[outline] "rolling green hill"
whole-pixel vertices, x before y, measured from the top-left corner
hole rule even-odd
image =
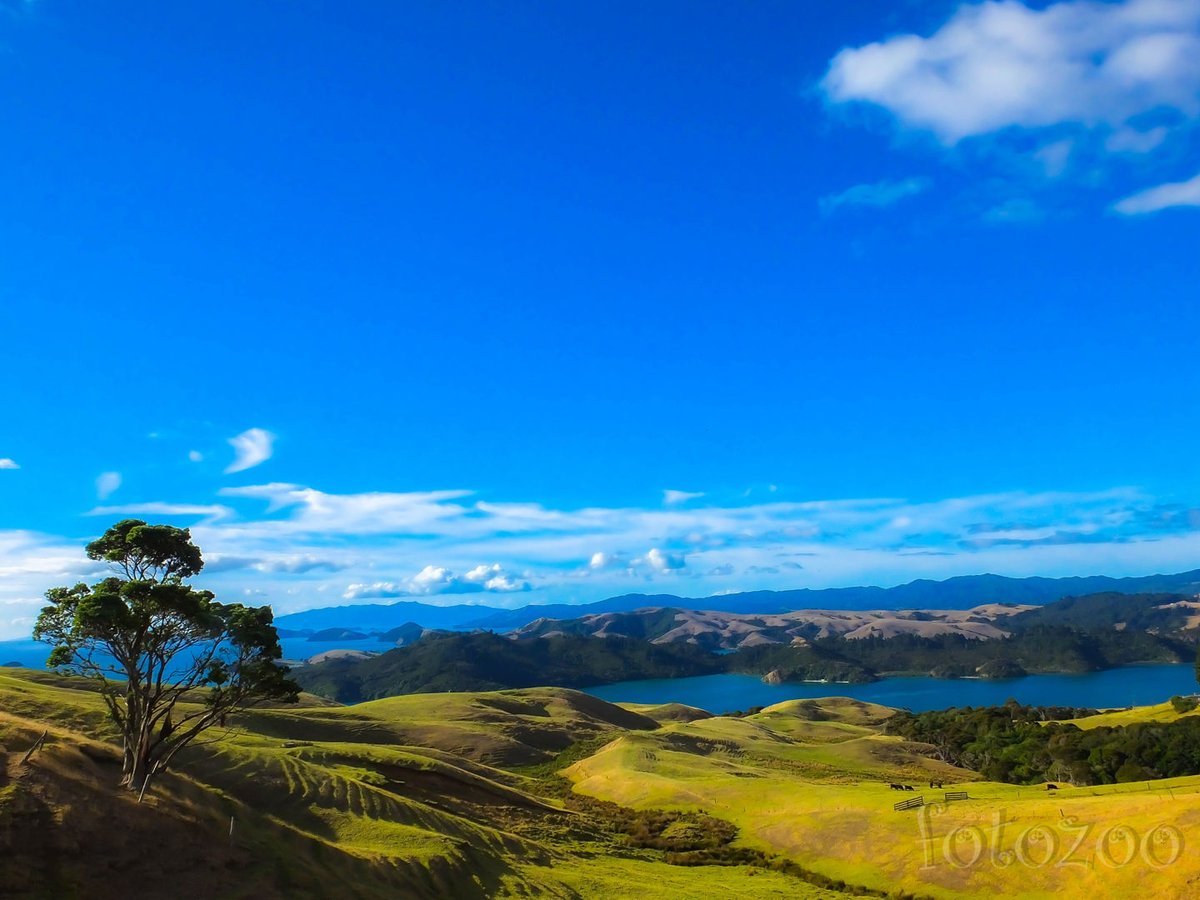
[[[523,643],[488,633],[457,634],[439,633],[428,635],[416,643],[366,660],[340,659],[300,668],[293,672],[305,689],[347,703],[401,694],[434,691],[484,690],[549,684],[567,687],[581,687],[633,678],[664,678],[717,673],[725,668],[721,659],[691,645],[654,645],[641,640],[616,638],[602,641],[578,636],[561,636]]]
[[[298,707],[254,710],[213,742],[190,751],[176,772],[164,776],[143,804],[117,788],[120,753],[90,682],[15,669],[0,676],[0,892],[6,897],[193,896],[339,898],[623,897],[672,898],[694,896],[836,898],[842,895],[762,864],[688,868],[666,864],[666,853],[704,843],[675,813],[652,817],[565,796],[554,761],[568,748],[600,746],[617,736],[660,727],[653,719],[576,692],[550,689],[465,695],[421,695],[345,708],[309,697]],[[20,758],[44,731],[47,742],[24,766]]]
[[[27,670],[0,672],[0,882],[6,897],[164,896],[425,898],[546,897],[573,898],[788,898],[835,900],[848,896],[961,898],[1087,896],[1100,900],[1141,895],[1183,900],[1200,884],[1200,858],[1151,843],[1150,865],[1136,852],[1129,863],[1111,867],[1096,856],[1124,852],[1095,842],[1119,826],[1141,839],[1170,823],[1187,847],[1200,838],[1200,776],[1047,791],[994,782],[938,759],[936,746],[887,733],[897,714],[888,708],[843,698],[790,701],[742,717],[716,716],[678,705],[629,708],[556,688],[404,696],[344,707],[306,694],[297,706],[255,710],[239,717],[232,729],[191,750],[142,803],[116,788],[120,753],[90,682]],[[1054,836],[1053,855],[1037,842],[1022,845],[1030,864],[960,863],[970,850],[943,837],[988,828],[998,814],[1012,826],[994,839],[1008,855],[1032,828]],[[1195,716],[1158,707],[1124,712],[1094,728],[1194,721]],[[1056,863],[1079,822],[1092,829],[1079,866]],[[926,784],[935,780],[969,798],[948,804]],[[927,800],[929,813],[893,810],[898,798]],[[23,753],[45,732],[47,744],[23,764]],[[888,784],[916,787],[899,795]]]

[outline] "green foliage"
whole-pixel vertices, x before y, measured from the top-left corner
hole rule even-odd
[[[1011,701],[1002,707],[959,708],[915,714],[901,711],[887,721],[887,732],[933,746],[937,756],[946,762],[978,771],[987,779],[1024,785],[1059,780],[1076,784],[1107,784],[1200,774],[1200,718],[1188,717],[1167,723],[1151,722],[1083,729],[1054,720],[1083,717],[1096,711],[1061,708],[1027,707]]]
[[[1191,598],[1183,594],[1102,592],[1076,597],[1067,597],[1044,606],[1013,615],[1007,622],[1008,627],[1021,630],[1041,625],[1067,626],[1084,629],[1112,629],[1119,625],[1125,631],[1140,631],[1153,630],[1163,632],[1179,631],[1186,628],[1191,612],[1190,608],[1171,605]]]
[[[582,687],[631,679],[668,678],[717,673],[725,670],[722,658],[687,644],[654,644],[630,638],[592,638],[569,635],[518,641],[488,633],[456,634],[433,634],[412,645],[365,660],[337,659],[301,668],[295,675],[306,690],[348,703],[408,693],[502,689],[541,686]]]
[[[1196,709],[1200,702],[1196,697],[1184,697],[1179,695],[1170,697],[1170,702],[1174,710],[1178,713],[1185,713]]]
[[[223,724],[229,713],[265,700],[295,701],[300,690],[278,663],[282,655],[270,608],[218,603],[211,592],[194,589],[183,581],[203,568],[202,556],[187,530],[124,519],[87,547],[89,558],[111,562],[124,577],[112,576],[94,584],[50,589],[34,630],[34,638],[52,644],[48,665],[95,681],[112,720],[124,736],[123,784],[140,789],[157,772],[166,767],[177,752],[214,724]]]
[[[947,677],[975,675],[994,678],[1018,677],[1029,672],[1086,672],[1112,668],[1134,662],[1160,661],[1179,662],[1193,651],[1188,645],[1169,637],[1141,632],[1106,629],[1086,631],[1059,625],[1034,625],[1007,638],[990,640],[971,639],[957,633],[928,636],[902,634],[887,638],[875,636],[855,639],[829,637],[815,640],[806,646],[761,645],[724,657],[730,671],[760,674],[779,672],[785,680],[871,681],[888,674],[911,673]]]
[[[201,553],[191,540],[189,530],[163,525],[148,525],[142,520],[126,519],[108,529],[103,536],[87,545],[86,552],[89,559],[114,563],[120,568],[127,579],[137,581],[151,580],[160,582],[175,581],[198,574],[203,565]]]

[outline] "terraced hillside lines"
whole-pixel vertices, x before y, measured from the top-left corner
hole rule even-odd
[[[543,762],[574,743],[605,734],[629,730],[652,730],[659,727],[655,719],[610,704],[584,693],[565,689],[542,688],[510,691],[406,695],[341,708],[286,711],[271,710],[253,714],[250,720],[256,730],[292,740],[344,741],[348,736],[366,743],[388,743],[426,747],[494,765],[519,766]]]
[[[233,742],[196,767],[208,782],[252,806],[271,809],[280,823],[367,857],[383,856],[428,862],[432,858],[470,845],[496,855],[545,856],[542,850],[511,835],[477,824],[432,800],[427,789],[423,801],[412,795],[410,786],[431,774],[450,787],[447,797],[487,794],[495,803],[547,809],[534,798],[527,798],[510,788],[487,785],[485,781],[434,760],[422,760],[417,754],[393,751],[389,762],[387,749],[340,744],[332,754],[324,748],[276,750],[242,747]]]
[[[403,698],[346,710],[309,702],[299,708],[254,710],[239,716],[233,733],[219,733],[181,756],[181,771],[164,774],[143,805],[116,787],[120,759],[90,683],[6,672],[0,694],[0,744],[25,748],[46,730],[50,740],[27,767],[18,766],[20,752],[5,753],[0,783],[0,849],[0,885],[20,884],[26,896],[101,895],[113,883],[126,895],[139,896],[140,878],[160,895],[178,886],[196,895],[214,888],[225,896],[479,898],[518,896],[573,897],[792,897],[834,900],[838,895],[786,874],[746,865],[685,867],[666,865],[662,850],[630,842],[611,810],[563,808],[560,788],[544,793],[556,749],[570,747],[577,754],[621,735],[637,737],[659,727],[653,719],[576,692],[551,689]],[[97,859],[124,866],[126,880],[100,883]],[[162,845],[172,854],[166,865],[144,848]],[[33,828],[45,839],[21,842],[19,836]],[[227,841],[230,815],[236,823],[235,843]],[[423,747],[411,742],[415,736],[443,746]],[[467,757],[445,748],[469,744]],[[38,718],[7,712],[18,705]],[[508,771],[488,761],[507,760]]]
[[[572,860],[569,866],[559,865],[552,868],[528,867],[522,870],[523,877],[537,885],[535,894],[522,894],[519,887],[512,895],[579,900],[584,897],[605,900],[687,900],[692,897],[707,900],[765,900],[770,897],[785,900],[847,900],[847,893],[820,888],[773,871],[743,866],[674,867],[633,859],[581,859]]]
[[[1060,790],[989,783],[930,757],[933,748],[881,733],[893,710],[845,698],[789,701],[744,716],[713,716],[685,707],[619,707],[571,690],[549,689],[397,697],[349,708],[315,705],[253,711],[237,717],[237,728],[191,749],[141,806],[116,787],[120,752],[97,717],[100,701],[88,683],[7,671],[0,676],[0,743],[7,747],[0,773],[0,885],[21,884],[26,895],[100,896],[95,878],[112,876],[97,860],[151,877],[151,894],[217,892],[224,896],[482,898],[500,897],[647,898],[787,897],[826,900],[847,896],[827,888],[842,882],[883,893],[975,900],[994,897],[1195,898],[1200,892],[1200,777]],[[1171,852],[1163,824],[1176,828],[1188,851],[1168,865],[1151,866],[1141,854]],[[1122,723],[1168,719],[1178,714],[1167,706],[1105,714]],[[46,730],[48,746],[22,768],[18,758]],[[896,812],[896,801],[920,796],[930,803],[920,810]],[[928,781],[968,795],[948,804]],[[165,864],[144,849],[161,832]],[[990,856],[997,815],[1005,830],[993,839],[1009,860]],[[1105,862],[1128,855],[1125,834],[1135,835],[1128,865]],[[1076,826],[1092,828],[1079,849],[1073,844]],[[119,882],[126,895],[144,895],[136,881]],[[236,822],[235,843],[227,841],[230,815]],[[963,862],[972,852],[978,834],[980,859]],[[915,791],[893,792],[890,783],[912,785]]]
[[[1200,861],[1191,850],[1165,866],[1145,862],[1142,846],[1159,859],[1170,851],[1170,833],[1159,826],[1175,828],[1188,849],[1200,843],[1200,776],[1130,785],[1048,790],[978,781],[976,775],[923,757],[923,747],[881,735],[870,723],[887,717],[882,708],[856,708],[837,700],[816,702],[816,708],[789,702],[742,719],[718,718],[670,725],[655,733],[625,735],[566,770],[577,792],[637,808],[698,809],[738,825],[740,845],[781,854],[827,876],[885,891],[900,890],[946,898],[1086,896],[1119,900],[1140,895],[1169,898],[1200,897]],[[943,792],[929,789],[930,779],[945,781],[947,790],[965,791],[970,799],[946,804]],[[921,796],[931,803],[924,811],[895,812],[896,800]],[[887,787],[891,783],[911,784],[916,790],[898,794]],[[1008,856],[993,860],[991,841]],[[977,835],[982,856],[971,864]],[[1088,832],[1078,849],[1072,846],[1083,830]],[[1153,708],[1142,715],[1165,715]]]

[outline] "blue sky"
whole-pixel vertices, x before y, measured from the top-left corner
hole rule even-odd
[[[26,634],[45,588],[95,575],[80,546],[125,514],[191,526],[210,562],[205,585],[282,610],[394,596],[503,604],[588,600],[639,589],[702,596],[726,590],[896,582],[987,570],[1015,574],[1133,574],[1200,567],[1196,338],[1200,331],[1200,0],[1035,3],[684,4],[96,3],[0,1],[0,398],[0,637]]]

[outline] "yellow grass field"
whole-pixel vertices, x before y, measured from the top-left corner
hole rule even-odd
[[[1138,784],[1047,790],[978,781],[973,774],[915,755],[899,741],[878,734],[870,724],[880,713],[848,699],[819,702],[825,721],[811,721],[800,700],[781,704],[740,720],[718,719],[668,725],[654,733],[625,735],[567,770],[577,791],[631,806],[700,809],[737,823],[747,844],[780,852],[828,876],[883,890],[899,890],[941,897],[1133,897],[1144,891],[1157,898],[1200,897],[1200,776]],[[893,803],[918,794],[931,804],[922,810],[895,812]],[[1162,707],[1119,713],[1126,722],[1165,717]],[[898,793],[887,786],[894,781],[915,785],[915,793]],[[970,800],[945,802],[945,791],[967,791]],[[928,789],[930,777],[947,782],[944,790]]]
[[[686,707],[620,707],[574,691],[554,689],[406,696],[343,708],[308,696],[299,706],[245,713],[232,731],[189,753],[179,772],[164,777],[143,806],[116,790],[117,751],[99,699],[86,683],[45,673],[6,669],[0,672],[0,742],[7,750],[0,798],[0,884],[54,889],[29,896],[84,896],[96,870],[91,849],[136,872],[142,834],[170,855],[172,866],[156,861],[174,891],[201,885],[232,897],[327,897],[333,884],[346,897],[789,898],[836,900],[838,881],[886,896],[962,897],[1200,897],[1200,778],[1057,791],[990,783],[924,756],[923,748],[880,733],[891,709],[845,699],[791,701],[743,718],[714,717]],[[781,864],[671,865],[663,852],[631,845],[599,808],[566,801],[572,793],[639,810],[701,811],[738,826],[734,846],[800,865],[816,876],[779,871]],[[1170,718],[1170,705],[1110,714],[1120,722]],[[22,767],[19,759],[42,731],[48,731],[47,746]],[[898,813],[893,803],[921,795],[928,805]],[[944,792],[958,790],[971,799],[945,803]],[[912,793],[890,790],[891,782],[914,785]]]

